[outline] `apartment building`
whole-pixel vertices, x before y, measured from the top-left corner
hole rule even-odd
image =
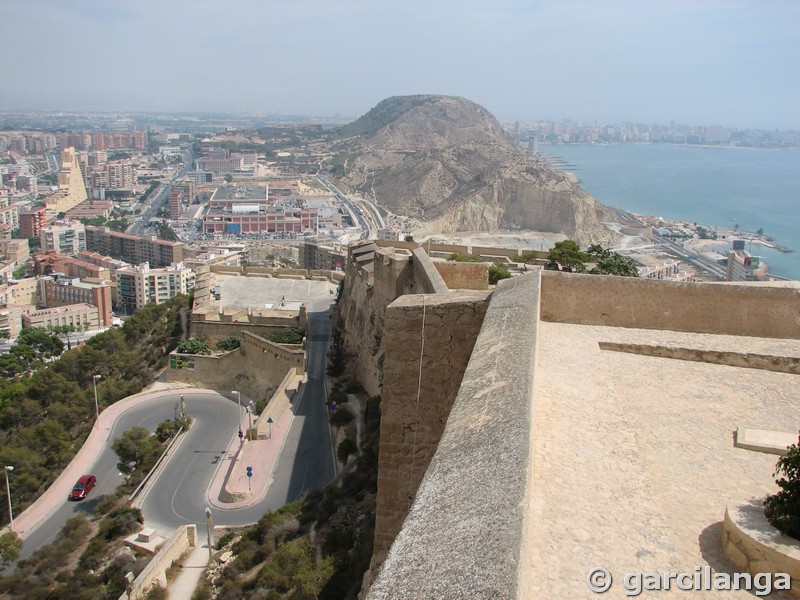
[[[38,237],[41,231],[41,229],[45,227],[47,222],[46,217],[46,209],[42,207],[22,209],[19,215],[19,225],[20,235],[27,237]]]
[[[163,240],[151,235],[133,235],[115,231],[106,227],[86,226],[86,248],[91,251],[134,264],[148,263],[157,268],[164,267],[183,261],[184,244],[180,242]]]
[[[33,311],[22,315],[22,327],[41,327],[46,328],[64,326],[71,326],[78,330],[98,329],[98,308],[87,304],[74,304],[64,306]]]
[[[41,248],[43,252],[55,251],[60,254],[69,255],[74,255],[87,247],[85,226],[78,222],[71,222],[67,223],[58,223],[48,226],[41,230],[40,235]]]
[[[93,282],[81,280],[77,278],[57,274],[52,276],[39,279],[39,293],[40,303],[46,308],[60,307],[79,304],[86,304],[96,307],[98,311],[98,326],[103,327],[110,327],[112,323],[112,286],[107,282],[97,280]]]
[[[181,263],[175,263],[167,267],[152,269],[149,264],[145,263],[134,267],[123,268],[116,271],[117,292],[121,309],[128,314],[151,303],[160,304],[179,294],[185,294],[195,287],[195,272]]]

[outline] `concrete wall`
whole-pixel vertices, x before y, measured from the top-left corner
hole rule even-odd
[[[524,531],[523,514],[528,477],[538,316],[539,272],[501,282],[491,298],[476,344],[465,356],[470,359],[451,412],[440,391],[436,395],[434,377],[423,378],[425,394],[417,410],[414,368],[418,368],[420,341],[411,334],[421,328],[419,302],[404,298],[393,303],[386,315],[393,331],[408,331],[406,338],[398,341],[397,347],[387,347],[386,384],[382,406],[378,514],[374,563],[391,535],[387,525],[397,525],[409,497],[416,496],[377,578],[366,597],[370,600],[413,598],[516,599],[518,561]],[[447,320],[457,315],[451,331],[474,326],[457,320],[470,320],[465,305],[448,314],[447,306],[436,306],[432,312],[441,316],[435,334],[425,336],[424,372],[448,372],[442,363],[448,360],[447,348],[428,349],[428,340],[448,338]],[[387,514],[388,490],[392,491],[395,511]],[[447,423],[437,447],[435,431]],[[425,469],[424,478],[417,491],[412,488]],[[432,449],[436,451],[427,469],[423,468]],[[478,310],[471,320],[479,321]]]
[[[397,299],[386,309],[384,345],[385,349],[384,384],[382,396],[378,488],[376,516],[375,547],[372,564],[373,569],[380,564],[403,523],[421,480],[435,451],[460,385],[486,310],[490,293],[478,291],[458,291],[444,294],[408,295]]]
[[[764,515],[763,505],[760,500],[752,501],[737,500],[729,503],[726,509],[723,524],[722,549],[725,556],[740,572],[755,575],[759,573],[788,573],[791,578],[791,589],[789,593],[795,597],[800,597],[800,542],[782,534],[771,526]]]
[[[192,524],[181,526],[156,554],[132,584],[130,597],[125,593],[120,596],[120,600],[130,599],[135,600],[143,598],[150,589],[157,584],[166,588],[167,584],[166,571],[172,564],[197,543],[196,526]]]
[[[305,352],[297,347],[291,348],[276,344],[249,332],[239,330],[238,334],[242,336],[242,344],[239,349],[219,356],[185,355],[172,353],[194,365],[194,369],[184,368],[169,368],[165,373],[166,381],[185,383],[193,386],[221,390],[237,390],[255,401],[271,397],[290,369],[294,369],[296,373],[304,373]]]
[[[249,309],[228,307],[224,312],[220,312],[212,307],[205,310],[193,311],[190,325],[191,335],[195,337],[204,337],[213,346],[215,342],[221,339],[233,336],[239,337],[244,329],[262,337],[267,337],[273,333],[282,332],[291,327],[304,327],[304,321],[305,315],[289,311],[280,311],[286,314],[263,316],[258,314]]]
[[[676,282],[619,277],[573,274],[550,271],[542,271],[542,319],[547,321],[721,334],[800,339],[800,288],[746,285]]]

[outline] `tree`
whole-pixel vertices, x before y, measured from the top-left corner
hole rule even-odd
[[[413,235],[406,235],[405,237],[405,241],[408,242],[415,242]]]
[[[585,269],[585,264],[590,258],[588,254],[581,251],[577,243],[572,240],[565,240],[556,243],[554,247],[550,250],[548,258],[552,262],[559,264],[562,269],[578,272],[583,272]]]
[[[348,459],[350,455],[357,453],[358,449],[356,442],[352,439],[348,437],[343,440],[339,444],[337,448],[337,456],[340,462],[346,464]]]
[[[23,543],[21,539],[13,532],[7,532],[0,536],[0,565],[4,566],[14,561],[19,557]]]
[[[794,444],[788,448],[787,454],[778,460],[774,476],[779,477],[776,481],[781,490],[775,494],[768,497],[765,501],[765,515],[771,524],[783,533],[800,540],[800,447]]]
[[[232,182],[233,178],[233,176],[229,174],[225,174],[223,177],[224,181],[229,184]]]
[[[633,260],[618,253],[605,248],[598,244],[593,244],[588,249],[588,253],[592,259],[596,260],[596,266],[589,271],[590,274],[596,274],[613,275],[629,277],[638,277],[638,268]]]
[[[155,463],[162,450],[161,445],[157,438],[151,434],[149,430],[140,426],[135,426],[113,441],[112,448],[117,455],[119,460],[117,467],[122,473],[131,474],[137,471],[142,472],[148,471]]]

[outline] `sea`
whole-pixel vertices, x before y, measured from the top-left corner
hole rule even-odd
[[[574,173],[580,180],[581,187],[604,204],[636,213],[711,226],[733,228],[737,223],[741,230],[756,232],[760,229],[777,243],[795,252],[785,253],[756,244],[746,248],[767,263],[771,274],[800,281],[800,149],[783,150],[658,144],[563,145],[539,144],[538,149],[543,156],[558,158],[567,165],[560,168]]]

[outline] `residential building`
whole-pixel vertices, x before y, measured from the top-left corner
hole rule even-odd
[[[12,305],[0,307],[0,331],[5,333],[5,339],[16,339],[18,336],[22,327],[22,315],[35,311],[36,307],[31,304],[26,305]]]
[[[138,266],[120,269],[116,271],[117,292],[121,309],[128,314],[151,303],[160,304],[179,294],[185,294],[195,287],[195,272],[181,263],[175,263],[167,267],[151,269],[149,264],[145,263]]]
[[[74,255],[87,247],[85,226],[77,221],[64,223],[56,223],[46,227],[40,231],[41,248],[43,252],[53,251],[67,255]]]
[[[22,315],[22,327],[41,327],[46,328],[64,326],[71,326],[78,330],[98,329],[98,311],[97,307],[82,303],[33,311]]]
[[[308,240],[299,246],[299,261],[300,267],[309,270],[343,270],[346,262],[347,254],[347,248],[339,245],[334,246],[322,245],[313,240]]]
[[[13,263],[15,267],[23,264],[30,256],[29,244],[27,239],[0,239],[0,260]]]
[[[183,261],[184,244],[180,242],[163,240],[151,235],[133,235],[115,231],[105,227],[86,226],[86,249],[134,264],[140,264],[146,262],[155,267],[163,267]]]
[[[87,281],[82,281],[76,277],[71,277],[57,274],[52,276],[39,279],[39,297],[42,305],[47,308],[59,307],[77,304],[86,304],[94,306],[98,309],[98,326],[103,327],[112,327],[112,288],[109,283],[101,280]]]
[[[54,216],[61,212],[65,212],[88,198],[77,154],[74,147],[68,147],[61,151],[62,168],[58,175],[59,192],[46,198],[46,209]]]
[[[38,237],[42,228],[46,226],[46,210],[44,206],[32,208],[24,209],[19,213],[19,225],[20,235],[27,237]]]

